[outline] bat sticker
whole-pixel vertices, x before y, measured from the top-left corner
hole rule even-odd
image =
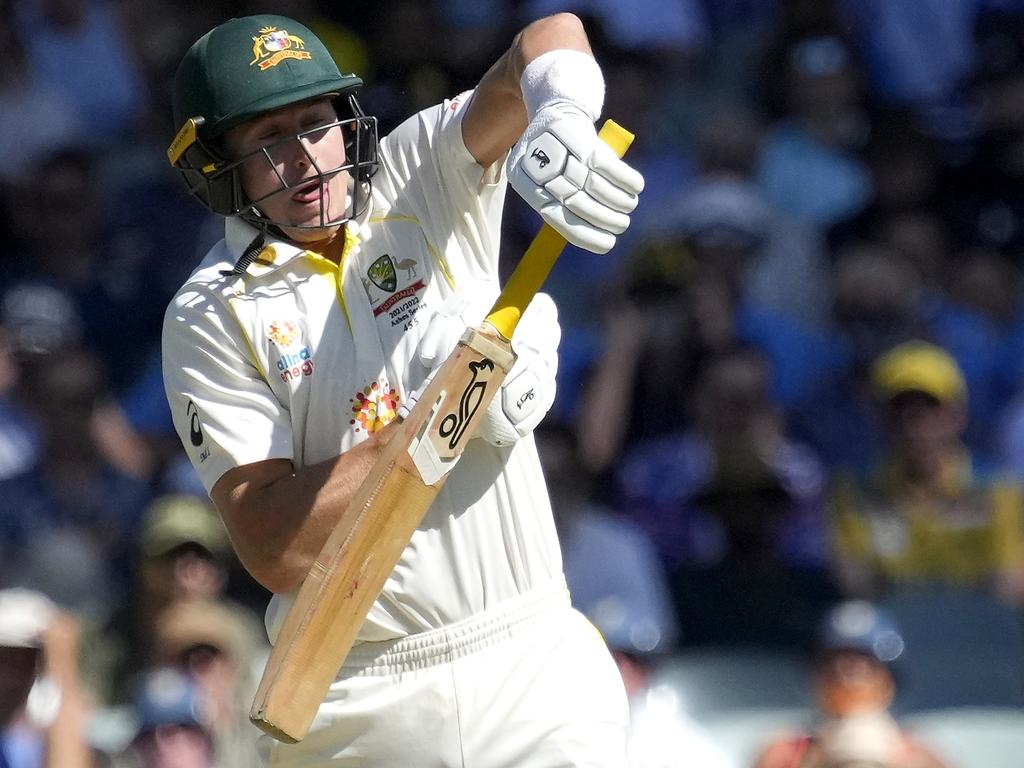
[[[442,420],[439,426],[439,434],[445,438],[450,438],[448,444],[450,449],[454,450],[461,440],[473,416],[479,407],[490,380],[489,376],[482,380],[478,380],[481,371],[485,370],[493,373],[495,367],[493,362],[488,358],[484,358],[478,361],[470,361],[468,365],[471,373],[471,378],[459,399],[457,412],[447,414]]]

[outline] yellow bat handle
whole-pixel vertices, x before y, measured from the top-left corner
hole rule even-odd
[[[524,310],[544,282],[567,243],[566,239],[549,225],[544,224],[516,267],[486,319],[506,340],[510,340]],[[635,136],[612,120],[607,120],[597,135],[610,146],[622,158]]]

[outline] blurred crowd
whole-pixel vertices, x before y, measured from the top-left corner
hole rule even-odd
[[[558,399],[539,436],[574,597],[612,644],[631,691],[646,691],[651,666],[696,649],[747,647],[791,651],[822,661],[823,632],[836,605],[879,606],[909,593],[947,594],[990,603],[1022,626],[1024,607],[1024,1],[1008,0],[354,0],[350,2],[210,0],[187,10],[172,0],[3,0],[0,27],[6,44],[0,79],[0,693],[0,767],[255,765],[247,707],[268,649],[260,617],[267,594],[243,571],[170,423],[159,366],[159,330],[169,297],[222,233],[222,222],[188,197],[165,157],[173,132],[167,91],[175,66],[191,41],[229,17],[268,11],[302,19],[366,85],[360,102],[385,133],[407,115],[471,87],[528,19],[568,9],[583,17],[608,84],[605,113],[638,134],[629,156],[648,182],[633,226],[605,258],[568,248],[548,281],[563,323]],[[511,267],[537,228],[536,215],[510,193],[503,254]],[[689,730],[680,736],[703,765],[717,765],[714,746]],[[860,635],[850,648],[887,663]],[[872,720],[865,732],[890,734],[890,723]]]

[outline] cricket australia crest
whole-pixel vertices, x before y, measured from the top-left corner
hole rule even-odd
[[[397,287],[397,274],[395,265],[390,255],[385,254],[372,263],[368,269],[367,275],[373,284],[379,288],[390,293],[395,291]]]
[[[290,34],[284,29],[279,30],[273,26],[261,28],[259,36],[253,37],[253,50],[254,59],[250,62],[250,66],[257,64],[260,70],[265,70],[275,66],[285,59],[295,59],[306,60],[311,59],[311,53],[304,50],[306,44],[300,37]]]

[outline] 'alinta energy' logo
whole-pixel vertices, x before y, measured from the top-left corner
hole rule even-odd
[[[282,353],[276,362],[276,367],[283,381],[296,380],[313,373],[314,365],[309,347],[304,345],[300,347],[301,339],[301,333],[297,324],[292,320],[276,321],[271,322],[267,329],[267,335]]]
[[[260,35],[253,37],[253,53],[254,57],[249,66],[258,65],[261,71],[275,66],[284,60],[289,58],[305,60],[311,59],[311,53],[302,49],[306,46],[304,41],[297,36],[289,34],[286,30],[270,26],[260,29]]]
[[[385,381],[375,381],[363,388],[350,400],[351,404],[352,417],[349,423],[354,426],[356,432],[365,431],[369,433],[373,433],[381,429],[396,418],[399,401],[398,392]]]

